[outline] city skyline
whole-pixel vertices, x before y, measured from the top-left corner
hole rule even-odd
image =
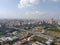
[[[3,18],[10,19],[45,19],[43,18],[48,19],[54,18],[55,19],[60,19],[60,7],[59,3],[60,5],[60,0],[0,0],[0,19],[5,19]]]

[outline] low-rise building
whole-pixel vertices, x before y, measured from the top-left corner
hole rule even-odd
[[[52,45],[50,44],[54,45],[53,44],[54,41],[50,39],[47,41],[46,41],[45,45]]]
[[[45,45],[37,41],[32,44],[33,45]]]

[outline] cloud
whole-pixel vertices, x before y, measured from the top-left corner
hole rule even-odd
[[[48,12],[44,12],[36,11],[32,11],[30,12],[24,12],[26,13],[22,14],[21,18],[22,17],[26,19],[38,19],[43,17],[40,17]]]
[[[33,11],[29,12],[25,12],[25,15],[32,15],[30,16],[35,15],[41,15],[47,13],[45,12],[36,11]]]
[[[56,19],[60,19],[59,16],[60,18],[60,12],[46,12],[36,11],[32,11],[30,12],[26,12],[21,15],[21,18],[24,19],[51,19],[52,18]]]
[[[39,3],[49,1],[56,2],[60,2],[60,0],[20,0],[18,4],[18,8],[24,8],[37,6]]]
[[[40,0],[20,0],[18,6],[18,8],[24,8],[32,6],[38,5]]]

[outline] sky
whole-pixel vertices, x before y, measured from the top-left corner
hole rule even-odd
[[[60,0],[0,0],[0,19],[6,19],[4,18],[9,19],[49,19],[53,18],[56,19],[60,19]]]

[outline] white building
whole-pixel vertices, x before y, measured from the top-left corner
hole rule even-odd
[[[47,45],[51,45],[53,42],[54,41],[50,39],[44,44]]]

